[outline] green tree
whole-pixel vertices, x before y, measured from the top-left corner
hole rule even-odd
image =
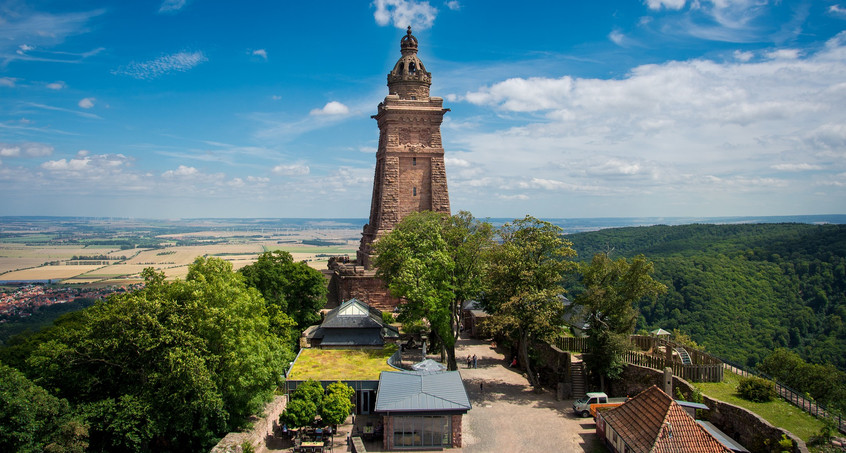
[[[375,244],[377,275],[386,283],[392,295],[404,298],[406,302],[401,308],[400,320],[406,321],[426,318],[430,324],[435,343],[440,342],[446,350],[448,369],[456,370],[455,343],[460,332],[459,318],[462,301],[478,296],[481,291],[485,266],[484,251],[491,245],[492,229],[489,224],[474,219],[471,214],[464,212],[451,216],[425,211],[408,215],[394,229]]]
[[[295,262],[290,253],[278,250],[262,253],[256,262],[239,270],[248,285],[259,290],[267,303],[269,314],[275,328],[279,330],[279,335],[283,335],[286,330],[290,329],[290,325],[286,317],[290,316],[296,323],[300,330],[319,321],[319,310],[325,305],[327,289],[326,280],[320,272],[310,267],[305,262]]]
[[[615,379],[619,377],[625,365],[622,356],[629,346],[628,337],[634,330],[638,315],[634,305],[643,298],[649,296],[656,296],[666,291],[666,287],[652,278],[653,266],[643,255],[637,256],[630,262],[623,258],[612,261],[605,253],[595,254],[591,262],[580,266],[585,291],[575,297],[575,302],[585,307],[588,337],[588,352],[585,357],[585,364],[592,375],[599,378],[603,391],[606,378]]]
[[[489,256],[489,289],[483,301],[485,308],[494,316],[492,329],[510,336],[518,346],[519,363],[527,370],[530,382],[536,389],[540,388],[539,380],[532,370],[528,352],[531,341],[546,339],[558,331],[564,309],[562,279],[565,274],[575,269],[575,264],[568,259],[576,254],[569,241],[563,239],[561,228],[530,216],[505,224],[497,231],[502,242],[491,249]]]
[[[280,416],[280,420],[292,428],[297,428],[311,424],[319,414],[324,400],[324,390],[321,384],[317,380],[310,379],[298,385],[296,389],[291,393],[289,401],[286,408]]]
[[[231,264],[220,259],[200,257],[192,264],[185,281],[165,282],[160,273],[146,271],[147,285],[143,290],[111,297],[83,311],[80,321],[57,327],[48,341],[39,344],[27,361],[27,367],[37,382],[79,406],[90,422],[91,447],[95,450],[127,450],[144,451],[152,448],[189,451],[206,450],[225,432],[242,424],[247,416],[257,411],[271,395],[286,364],[294,355],[270,330],[264,302],[257,290],[246,287],[240,275],[232,271]]]
[[[321,418],[326,425],[336,425],[343,424],[347,417],[353,413],[354,405],[352,400],[355,394],[355,390],[351,387],[339,381],[329,385],[326,394],[323,399],[320,411]]]
[[[0,362],[0,451],[19,452],[82,452],[88,447],[87,438],[87,427],[78,420],[73,417],[70,406],[66,400],[57,398],[25,377],[22,373]]]

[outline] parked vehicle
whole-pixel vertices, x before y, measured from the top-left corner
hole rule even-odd
[[[573,407],[574,413],[586,418],[591,415],[591,405],[602,404],[617,403],[622,404],[629,399],[625,397],[621,398],[610,398],[603,392],[588,392],[586,396],[574,402]]]

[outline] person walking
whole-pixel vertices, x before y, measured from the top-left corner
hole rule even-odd
[[[466,361],[467,359],[467,367],[468,369],[471,368],[472,363],[472,359],[470,355],[468,355]]]
[[[473,366],[474,369],[477,368],[477,356],[474,354],[472,358]]]

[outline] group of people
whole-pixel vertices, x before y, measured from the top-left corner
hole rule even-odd
[[[467,368],[477,368],[477,366],[478,360],[476,355],[475,354],[471,357],[469,354],[467,357]]]

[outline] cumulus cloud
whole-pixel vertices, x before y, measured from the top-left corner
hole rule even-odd
[[[195,167],[180,165],[177,169],[173,170],[168,170],[161,174],[163,178],[168,178],[191,177],[199,175],[200,172]]]
[[[375,0],[372,4],[375,8],[374,17],[378,25],[382,26],[391,25],[401,29],[411,26],[415,29],[423,30],[431,27],[437,15],[437,9],[431,6],[428,1],[404,0]]]
[[[839,5],[831,5],[828,10],[829,13],[836,15],[842,16],[846,16],[846,8],[844,8]]]
[[[456,0],[451,0],[453,1],[448,1],[443,4],[449,9],[455,11],[459,10],[461,7],[460,3]]]
[[[96,99],[92,97],[82,98],[78,103],[78,106],[85,109],[89,109],[94,107],[94,102]]]
[[[308,175],[310,172],[310,168],[306,165],[301,164],[297,164],[287,165],[281,164],[276,166],[272,170],[272,172],[279,175],[292,176],[299,176]]]
[[[344,115],[349,114],[350,110],[347,106],[339,102],[335,101],[329,101],[323,108],[319,109],[315,109],[310,112],[311,115]]]
[[[123,154],[108,154],[92,155],[86,152],[79,152],[75,158],[54,160],[47,161],[41,164],[41,168],[60,177],[78,179],[88,178],[94,180],[113,177],[122,173],[124,168],[128,165],[131,159]]]
[[[53,82],[46,85],[47,88],[53,90],[61,90],[67,87],[67,85],[62,81],[56,81],[58,82]]]
[[[28,143],[13,144],[7,143],[0,143],[0,156],[7,157],[42,157],[51,155],[54,149],[52,146],[41,143],[28,142]]]
[[[613,42],[618,45],[623,45],[626,38],[624,34],[617,30],[615,30],[608,34],[609,39]]]
[[[182,9],[186,4],[186,0],[164,0],[161,5],[158,11],[160,13],[173,13],[178,11]]]
[[[157,78],[172,72],[185,72],[208,60],[206,56],[201,51],[191,52],[184,51],[173,54],[162,56],[156,59],[143,62],[132,62],[125,66],[112,71],[113,74],[120,75],[126,75],[137,79],[148,80]]]
[[[261,57],[262,58],[265,60],[268,58],[267,53],[265,49],[258,49],[253,51],[252,50],[252,55]]]
[[[751,60],[754,56],[754,53],[749,51],[741,51],[737,50],[733,52],[733,57],[737,60],[741,62],[747,62]]]

